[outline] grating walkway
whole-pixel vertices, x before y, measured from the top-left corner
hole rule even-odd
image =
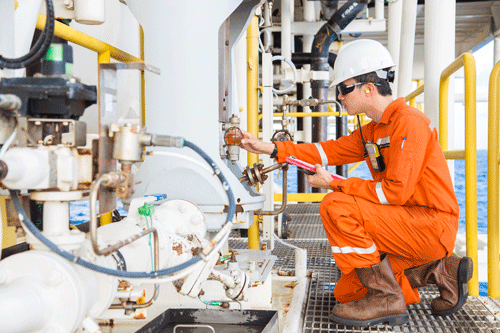
[[[334,323],[328,319],[329,312],[336,302],[333,295],[333,289],[341,274],[335,264],[319,215],[319,204],[296,204],[287,206],[286,213],[293,218],[289,223],[290,236],[287,242],[291,244],[308,250],[308,270],[313,272],[310,285],[303,326],[303,333],[320,333],[341,332],[346,333],[369,332],[423,332],[460,333],[477,332],[500,333],[500,302],[487,297],[470,297],[462,309],[453,315],[444,317],[434,317],[430,312],[430,301],[439,294],[434,286],[420,289],[421,303],[409,305],[408,310],[410,322],[401,326],[394,326],[380,325],[368,328],[355,328]],[[273,269],[280,271],[287,271],[294,270],[295,266],[293,249],[275,242],[273,253],[278,258]],[[234,237],[229,239],[229,246],[235,248],[247,248],[247,239]]]

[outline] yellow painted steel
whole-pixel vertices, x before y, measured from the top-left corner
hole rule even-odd
[[[0,207],[2,226],[2,239],[0,239],[0,244],[2,249],[10,247],[16,245],[17,243],[16,227],[13,226],[11,227],[8,226],[7,208],[6,201],[7,196],[0,196]]]
[[[259,36],[258,29],[258,17],[254,15],[247,29],[247,131],[257,137],[258,137],[258,80],[259,67],[258,40]],[[258,216],[254,214],[254,223],[248,230],[248,249],[259,249],[259,223]],[[258,155],[248,152],[247,159],[248,165],[253,166],[254,163],[258,163]]]
[[[416,107],[416,97],[423,93],[424,91],[424,84],[421,84],[419,87],[408,95],[406,96],[406,100],[408,101],[410,106],[415,107]]]
[[[446,159],[453,160],[464,160],[466,156],[466,155],[464,150],[460,150],[458,151],[445,151],[443,152]]]
[[[499,100],[500,78],[500,62],[497,62],[490,75],[489,84],[488,111],[488,206],[488,295],[493,298],[500,298],[500,292],[499,247],[499,155],[499,122],[500,104]]]
[[[101,215],[100,218],[100,226],[112,223],[112,212],[108,212],[106,213]]]
[[[17,0],[15,0],[15,9],[17,9],[19,5]]]
[[[145,126],[145,109],[146,111],[145,104],[145,72],[141,70],[141,94],[142,114],[142,126]],[[140,26],[140,34],[139,32],[140,40],[140,57],[143,62],[145,60],[144,41],[144,32],[142,26]]]
[[[353,171],[363,163],[363,161],[360,161],[355,163],[349,168],[348,173],[349,174]]]
[[[321,202],[324,197],[327,193],[288,193],[287,196],[287,201],[290,202]],[[274,194],[274,201],[277,201],[281,202],[282,200],[282,194]]]
[[[469,282],[469,295],[479,297],[478,266],[477,229],[477,171],[476,160],[477,156],[476,133],[476,70],[475,61],[473,55],[469,53],[464,53],[457,58],[454,62],[444,69],[441,75],[440,80],[439,115],[439,139],[441,147],[445,153],[448,149],[448,109],[449,79],[451,75],[464,66],[465,84],[464,90],[465,94],[465,201],[466,211],[465,215],[466,227],[466,242],[467,256],[472,258],[474,267],[473,277]]]
[[[60,22],[55,21],[54,35],[101,54],[109,51],[111,59],[112,58],[122,62],[142,62],[142,60],[108,44],[68,26]],[[42,31],[45,25],[46,16],[39,14],[36,26],[36,28]]]

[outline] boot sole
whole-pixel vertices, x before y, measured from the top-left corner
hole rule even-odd
[[[451,308],[447,310],[439,311],[431,311],[433,315],[438,316],[447,316],[452,314],[460,310],[467,300],[469,294],[468,287],[468,281],[472,278],[473,272],[473,263],[471,257],[464,257],[460,260],[458,272],[459,294],[459,299],[456,305]]]
[[[351,320],[343,318],[330,314],[329,319],[335,322],[350,326],[365,327],[380,324],[386,323],[393,326],[398,325],[402,325],[408,322],[409,318],[408,314],[406,312],[405,314],[395,315],[377,318],[372,319],[368,320]]]

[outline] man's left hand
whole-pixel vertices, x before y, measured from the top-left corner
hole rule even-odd
[[[316,170],[316,174],[314,175],[308,175],[307,177],[311,187],[330,189],[331,189],[330,184],[331,183],[333,179],[331,173],[329,172],[319,164],[315,164]]]

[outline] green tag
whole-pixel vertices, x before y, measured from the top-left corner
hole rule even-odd
[[[73,75],[73,64],[71,63],[65,63],[65,74],[69,75]]]
[[[152,205],[148,204],[144,204],[144,205],[138,208],[138,213],[143,216],[150,216],[154,213],[155,207]]]
[[[45,60],[50,61],[62,61],[63,59],[63,46],[59,44],[51,44],[51,45],[47,51],[45,56]]]

